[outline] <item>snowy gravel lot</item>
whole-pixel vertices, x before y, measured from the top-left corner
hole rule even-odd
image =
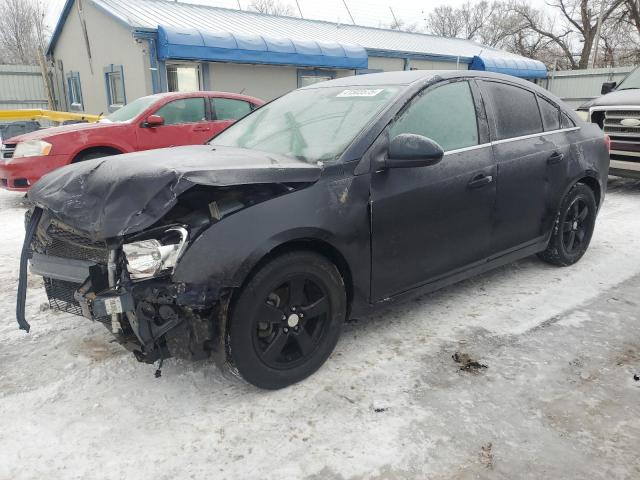
[[[14,315],[19,253],[23,234],[21,195],[0,192],[0,479],[193,478],[230,479],[464,479],[479,478],[522,479],[640,479],[640,383],[632,379],[640,367],[640,181],[613,180],[589,251],[577,266],[561,269],[528,259],[349,324],[330,360],[319,372],[302,383],[278,392],[264,392],[224,376],[211,364],[167,360],[160,379],[153,378],[154,366],[141,364],[111,340],[103,326],[43,308],[46,299],[40,282],[32,277],[27,311],[33,333],[18,331]],[[465,353],[489,367],[463,372],[451,357],[456,352]]]

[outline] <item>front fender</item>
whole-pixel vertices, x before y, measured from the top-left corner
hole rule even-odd
[[[218,287],[239,287],[254,266],[269,252],[280,245],[295,240],[317,239],[330,244],[344,257],[350,268],[355,288],[368,299],[370,264],[370,246],[368,205],[369,175],[331,180],[322,180],[312,186],[274,198],[232,214],[205,230],[188,248],[179,262],[174,273],[174,281],[195,284],[207,284]]]

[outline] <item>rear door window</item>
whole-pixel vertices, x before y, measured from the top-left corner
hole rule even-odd
[[[485,81],[484,86],[489,95],[493,108],[494,121],[498,140],[539,133],[543,132],[543,125],[535,94],[522,88],[504,83]]]
[[[540,96],[538,96],[539,105],[542,116],[545,131],[551,131],[556,130],[560,128],[560,109],[556,106],[544,98]]]
[[[215,116],[215,120],[237,120],[245,116],[252,111],[251,104],[245,101],[235,99],[221,98],[212,98],[213,110]]]
[[[390,138],[407,133],[422,135],[435,141],[446,151],[477,145],[479,137],[475,107],[470,87],[467,81],[461,81],[443,85],[418,96],[396,122],[391,126]]]

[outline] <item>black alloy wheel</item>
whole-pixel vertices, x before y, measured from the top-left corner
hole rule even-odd
[[[272,368],[291,368],[302,363],[308,359],[323,341],[327,331],[326,327],[330,313],[330,306],[327,292],[313,279],[303,275],[296,275],[277,287],[267,296],[255,319],[254,336],[254,345],[259,356],[266,365]]]
[[[572,187],[563,200],[556,219],[547,249],[539,254],[540,258],[549,263],[561,266],[567,266],[576,263],[585,253],[591,240],[596,220],[597,206],[593,190],[585,184],[579,183]]]
[[[242,289],[232,308],[227,340],[229,361],[245,380],[261,388],[272,389],[282,388],[305,378],[313,373],[324,363],[335,347],[346,315],[346,294],[343,280],[337,268],[326,257],[310,252],[300,251],[285,254],[270,261],[260,268]]]
[[[591,224],[589,216],[590,214],[589,206],[583,198],[576,197],[565,213],[564,217],[561,224],[562,234],[562,240],[565,251],[571,255],[580,249],[589,231]]]

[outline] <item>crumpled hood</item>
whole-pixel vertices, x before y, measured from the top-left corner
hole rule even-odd
[[[640,106],[640,89],[631,89],[627,90],[621,90],[612,92],[587,102],[580,106],[579,109],[588,109],[595,106]]]
[[[140,231],[152,225],[166,214],[176,203],[178,196],[195,185],[218,186],[269,183],[304,183],[317,181],[322,171],[321,166],[288,157],[252,150],[206,145],[198,145],[145,151],[91,160],[57,169],[46,175],[29,190],[28,197],[35,204],[51,212],[63,222],[86,233],[95,240],[106,239]]]

